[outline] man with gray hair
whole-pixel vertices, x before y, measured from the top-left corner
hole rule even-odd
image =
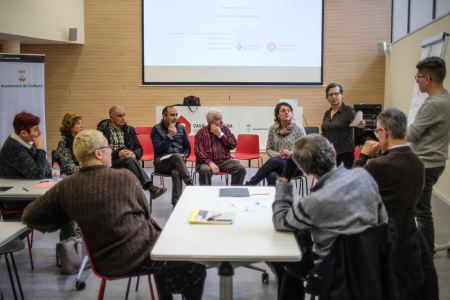
[[[160,299],[173,299],[170,294],[182,293],[186,299],[201,300],[206,276],[205,266],[196,263],[177,261],[155,261],[150,258],[151,250],[158,236],[158,232],[152,224],[150,219],[149,204],[138,180],[131,172],[125,169],[111,169],[112,148],[102,133],[96,130],[86,130],[77,135],[73,145],[74,154],[82,166],[79,172],[72,175],[59,182],[41,197],[33,202],[25,209],[22,220],[26,225],[43,232],[52,232],[73,220],[77,222],[82,232],[97,271],[105,277],[122,277],[160,272],[154,276]]]
[[[396,273],[398,277],[398,290],[400,294],[400,299],[439,299],[436,270],[427,244],[415,221],[414,209],[422,193],[425,177],[424,164],[406,143],[407,121],[406,115],[396,108],[388,108],[378,115],[377,127],[374,131],[379,141],[366,141],[359,157],[354,163],[354,167],[362,167],[369,172],[378,184],[380,194],[388,214],[391,234],[394,238],[396,262]],[[381,156],[375,156],[382,151]]]
[[[123,108],[119,106],[112,106],[109,111],[110,119],[102,120],[97,126],[97,130],[101,131],[108,141],[113,147],[112,158],[112,168],[125,168],[130,170],[139,180],[143,189],[149,191],[153,200],[164,194],[167,189],[166,187],[160,188],[153,185],[153,183],[147,174],[142,168],[139,163],[139,159],[143,156],[143,149],[140,143],[134,128],[126,124],[125,113]]]
[[[300,137],[295,143],[292,158],[288,160],[281,179],[277,181],[275,200],[273,204],[273,222],[276,230],[285,231],[310,231],[314,244],[312,250],[315,258],[320,262],[327,256],[334,242],[338,235],[350,235],[360,233],[373,226],[387,222],[387,215],[380,197],[377,184],[371,176],[363,169],[347,170],[343,165],[336,167],[336,153],[329,141],[321,135],[313,134]],[[317,181],[316,185],[311,189],[312,193],[308,196],[294,201],[293,187],[290,181],[292,174],[289,170],[296,170],[293,162],[307,175],[312,175]],[[290,285],[300,300],[304,294],[303,285]],[[284,268],[273,262],[274,268],[279,278],[279,282],[283,280]],[[302,260],[300,268],[308,268],[307,262]]]
[[[200,185],[211,185],[211,179],[212,175],[216,175],[220,172],[230,173],[232,176],[231,185],[235,185],[242,186],[246,173],[245,169],[240,162],[232,159],[230,151],[236,148],[237,142],[235,137],[228,127],[224,126],[221,111],[215,108],[211,108],[206,114],[206,118],[208,125],[200,129],[195,136],[195,141],[196,169],[199,175],[199,179]]]

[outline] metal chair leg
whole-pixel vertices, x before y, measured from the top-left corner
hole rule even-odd
[[[14,257],[12,252],[10,253],[13,266],[16,278],[17,284],[19,288],[19,291],[21,295],[21,298],[24,299],[24,297],[20,281],[17,270]]]
[[[8,253],[5,253],[5,258],[7,266],[9,276],[13,292],[14,296],[14,299],[17,300],[17,295],[15,287],[14,280],[11,273],[11,270],[8,257],[7,256]]]

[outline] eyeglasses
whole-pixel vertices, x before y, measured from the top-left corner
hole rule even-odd
[[[373,130],[376,137],[378,138],[378,132],[382,130],[384,128],[378,128]]]
[[[430,77],[426,75],[415,75],[415,79],[417,83],[419,79],[421,77]],[[431,81],[431,76],[430,79]]]
[[[331,93],[327,95],[327,97],[332,98],[333,96],[337,96],[336,97],[340,95],[342,93],[338,92],[336,93]]]
[[[110,148],[112,151],[114,149],[114,145],[112,144],[108,144],[110,145],[102,147],[95,149],[98,150],[108,148]]]

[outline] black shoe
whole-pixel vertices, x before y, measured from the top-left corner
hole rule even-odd
[[[165,187],[160,188],[154,185],[149,189],[150,194],[153,200],[157,198],[164,194],[167,190],[167,188]]]
[[[194,186],[193,182],[192,181],[188,181],[190,182],[185,183],[187,187],[188,186]]]
[[[256,184],[254,184],[250,181],[248,181],[243,185],[246,186],[256,186]]]

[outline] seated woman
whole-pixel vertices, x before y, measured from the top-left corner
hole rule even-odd
[[[72,112],[67,112],[64,116],[59,129],[61,133],[62,138],[58,144],[56,151],[56,159],[60,167],[61,174],[70,175],[78,172],[81,167],[73,152],[73,143],[75,136],[83,130],[83,126],[81,116]],[[70,237],[79,235],[76,222],[72,220],[66,225],[61,228],[60,233],[60,241],[70,238]]]
[[[59,129],[61,133],[62,138],[58,144],[57,149],[56,159],[59,163],[61,174],[71,175],[79,171],[81,167],[73,152],[72,148],[74,139],[78,133],[79,133],[83,130],[83,126],[81,116],[75,113],[69,112],[65,114]]]
[[[270,127],[266,149],[266,153],[270,158],[258,171],[251,179],[244,184],[252,187],[256,185],[266,177],[269,186],[275,186],[276,181],[278,176],[282,174],[286,161],[291,155],[294,143],[302,136],[306,135],[305,131],[302,125],[293,121],[293,112],[291,105],[282,101],[274,108],[275,123]],[[302,173],[298,168],[293,177],[300,176]]]

